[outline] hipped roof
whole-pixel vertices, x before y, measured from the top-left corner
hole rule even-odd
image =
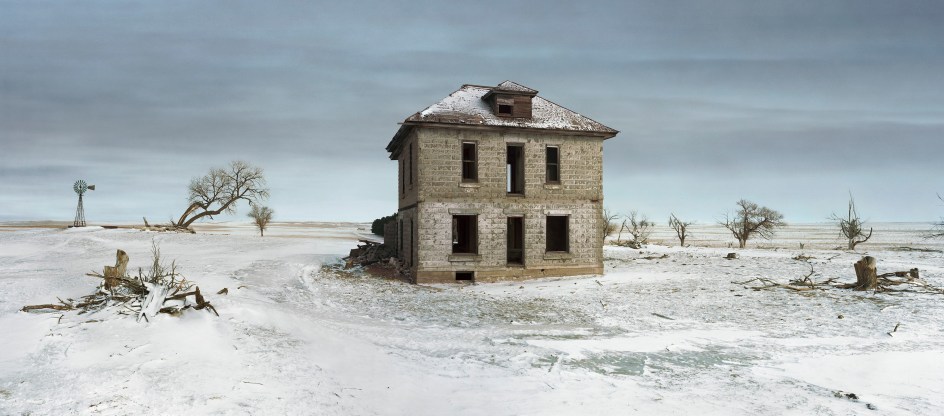
[[[505,92],[530,95],[536,94],[536,90],[511,81],[506,81],[494,87],[467,84],[440,101],[406,118],[399,129],[386,148],[391,154],[392,159],[398,156],[399,144],[414,126],[431,125],[496,128],[509,128],[547,131],[568,134],[576,133],[607,138],[615,136],[618,131],[539,96],[534,95],[531,102],[532,118],[520,118],[500,117],[494,114],[488,102],[482,98],[489,94],[501,94]]]

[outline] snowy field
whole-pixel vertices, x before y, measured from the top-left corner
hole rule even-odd
[[[250,414],[389,415],[585,415],[660,414],[685,415],[937,415],[944,414],[944,296],[936,294],[856,292],[836,289],[801,294],[781,289],[758,291],[733,283],[763,276],[783,283],[809,273],[808,263],[792,259],[800,253],[810,256],[818,281],[832,276],[854,282],[852,263],[866,253],[877,257],[879,272],[918,268],[929,283],[944,287],[944,241],[919,237],[928,224],[877,224],[874,241],[861,245],[858,253],[833,250],[842,243],[825,225],[790,226],[771,241],[751,241],[745,250],[726,248],[731,239],[716,226],[696,227],[692,247],[677,248],[666,229],[657,231],[654,244],[640,250],[607,246],[605,275],[501,284],[417,286],[329,268],[365,235],[364,224],[280,223],[260,239],[248,225],[203,225],[197,234],[152,233],[128,229],[0,227],[0,415]],[[199,285],[221,316],[192,310],[178,318],[164,315],[147,323],[105,311],[93,314],[20,312],[21,306],[89,295],[100,281],[83,274],[113,263],[116,248],[128,251],[131,269],[148,266],[152,239],[160,244],[165,259],[175,259],[182,274]],[[738,251],[740,260],[722,259],[729,251]],[[226,287],[229,295],[214,294]]]

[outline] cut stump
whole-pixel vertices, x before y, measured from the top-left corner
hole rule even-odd
[[[854,267],[857,279],[855,290],[874,290],[878,284],[876,269],[876,259],[870,256],[866,256],[854,264]]]
[[[129,257],[124,250],[118,249],[116,255],[116,263],[114,267],[110,266],[104,266],[104,270],[103,274],[105,281],[105,289],[111,289],[119,285],[121,278],[126,275],[126,270],[129,259]]]

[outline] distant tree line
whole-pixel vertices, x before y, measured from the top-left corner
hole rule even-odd
[[[384,228],[387,223],[396,219],[396,213],[376,219],[372,223],[371,228],[371,232],[376,235],[380,235],[380,236],[384,235]]]
[[[740,248],[745,248],[747,241],[752,237],[770,239],[776,230],[787,225],[779,211],[742,199],[737,202],[737,210],[725,214],[717,223],[729,230],[737,241]],[[615,244],[638,248],[647,243],[654,224],[644,215],[634,210],[628,215],[614,214],[610,209],[603,209],[603,231],[602,236],[604,240],[614,234],[618,234]],[[839,231],[840,236],[847,241],[846,249],[855,250],[857,245],[866,242],[871,238],[873,231],[859,215],[854,199],[850,192],[846,213],[842,215],[834,213],[829,217]],[[680,220],[674,213],[669,216],[668,226],[674,231],[682,246],[691,234],[689,228],[694,222]],[[944,238],[944,217],[938,222],[933,224],[934,228],[924,235],[928,238]],[[622,235],[625,230],[632,239],[622,242]],[[625,218],[620,226],[617,221],[621,216]],[[937,195],[943,203],[944,197]]]

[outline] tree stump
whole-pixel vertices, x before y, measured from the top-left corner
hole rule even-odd
[[[874,290],[877,286],[876,259],[870,256],[866,256],[854,264],[857,280],[855,290]]]
[[[119,285],[121,278],[126,275],[126,270],[129,260],[129,256],[122,250],[118,248],[116,255],[116,263],[114,267],[110,266],[104,266],[104,271],[103,273],[105,281],[105,289],[110,289]]]

